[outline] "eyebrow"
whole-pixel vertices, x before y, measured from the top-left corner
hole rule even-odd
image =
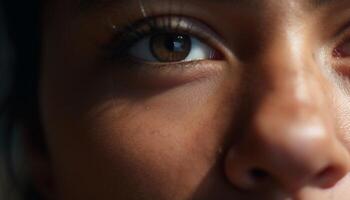
[[[85,10],[85,9],[97,6],[107,6],[116,2],[123,4],[130,3],[130,0],[79,0],[79,6],[80,10]],[[261,0],[202,0],[200,1],[205,1],[209,3],[214,3],[212,2],[221,3],[226,3],[224,4],[230,3],[233,5],[243,5],[247,6],[251,5],[255,5],[259,2],[261,2]],[[310,7],[312,9],[319,9],[329,5],[334,4],[337,2],[343,1],[345,0],[307,0],[306,5]],[[146,3],[147,3],[148,0],[139,0]]]

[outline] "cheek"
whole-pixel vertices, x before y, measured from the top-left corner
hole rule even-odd
[[[350,86],[347,82],[347,81],[340,84],[340,89],[333,90],[332,97],[333,95],[334,103],[335,107],[334,108],[338,124],[339,134],[339,140],[344,143],[345,146],[348,150],[350,153],[350,131],[349,133],[350,127],[350,97],[347,91]]]
[[[208,79],[186,84],[160,93],[138,97],[127,97],[122,91],[114,90],[113,94],[121,95],[99,95],[101,99],[93,103],[89,103],[93,97],[92,93],[100,93],[102,88],[114,88],[101,84],[91,91],[89,95],[84,92],[76,93],[77,89],[71,89],[79,83],[69,83],[74,86],[53,90],[57,93],[47,92],[43,100],[44,120],[53,162],[57,184],[63,199],[107,199],[111,197],[117,197],[121,199],[178,199],[187,199],[199,185],[215,164],[219,150],[224,140],[224,129],[231,119],[227,119],[227,113],[231,113],[230,103],[224,101],[227,97],[227,88],[223,86],[222,81]],[[72,94],[69,96],[60,97],[64,94]],[[94,88],[86,82],[88,88]],[[46,90],[51,91],[52,87]]]

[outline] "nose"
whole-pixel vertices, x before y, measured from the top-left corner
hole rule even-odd
[[[297,69],[288,74],[288,69],[279,69],[275,68],[267,73],[269,88],[264,90],[263,95],[259,96],[260,100],[255,102],[246,127],[240,130],[245,130],[238,142],[231,145],[225,159],[225,172],[228,179],[236,188],[247,190],[255,190],[266,186],[266,184],[271,184],[288,192],[293,193],[306,186],[321,188],[329,188],[338,182],[349,171],[348,155],[346,149],[337,137],[337,131],[333,114],[328,105],[326,95],[322,90],[317,78],[303,73],[299,73]],[[251,98],[257,98],[254,94]]]

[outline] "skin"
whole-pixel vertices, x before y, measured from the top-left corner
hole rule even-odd
[[[199,19],[217,32],[223,42],[212,45],[225,56],[221,61],[208,60],[178,64],[188,67],[179,69],[168,63],[170,70],[164,70],[138,61],[139,70],[124,70],[133,62],[106,61],[101,45],[109,43],[113,35],[112,25],[118,27],[143,17],[137,1],[116,1],[85,7],[80,10],[76,0],[50,0],[44,5],[42,58],[39,103],[44,137],[47,143],[47,153],[31,147],[33,172],[37,188],[46,199],[71,200],[75,199],[176,200],[286,199],[309,200],[345,200],[350,193],[346,188],[350,188],[350,140],[348,123],[350,119],[349,72],[350,62],[349,57],[334,58],[333,51],[344,37],[346,31],[336,34],[350,19],[350,1],[342,0],[316,8],[306,0],[261,0],[254,3],[241,3],[192,0],[171,2],[144,0],[144,7],[148,16],[174,13]]]

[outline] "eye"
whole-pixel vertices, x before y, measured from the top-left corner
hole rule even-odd
[[[334,55],[337,57],[350,57],[350,40],[349,40],[343,44],[335,50]]]
[[[128,53],[133,57],[144,61],[155,62],[169,63],[174,62],[188,62],[193,61],[214,59],[218,59],[218,52],[200,40],[193,36],[187,34],[175,33],[161,33],[148,36],[143,38],[130,47]]]

